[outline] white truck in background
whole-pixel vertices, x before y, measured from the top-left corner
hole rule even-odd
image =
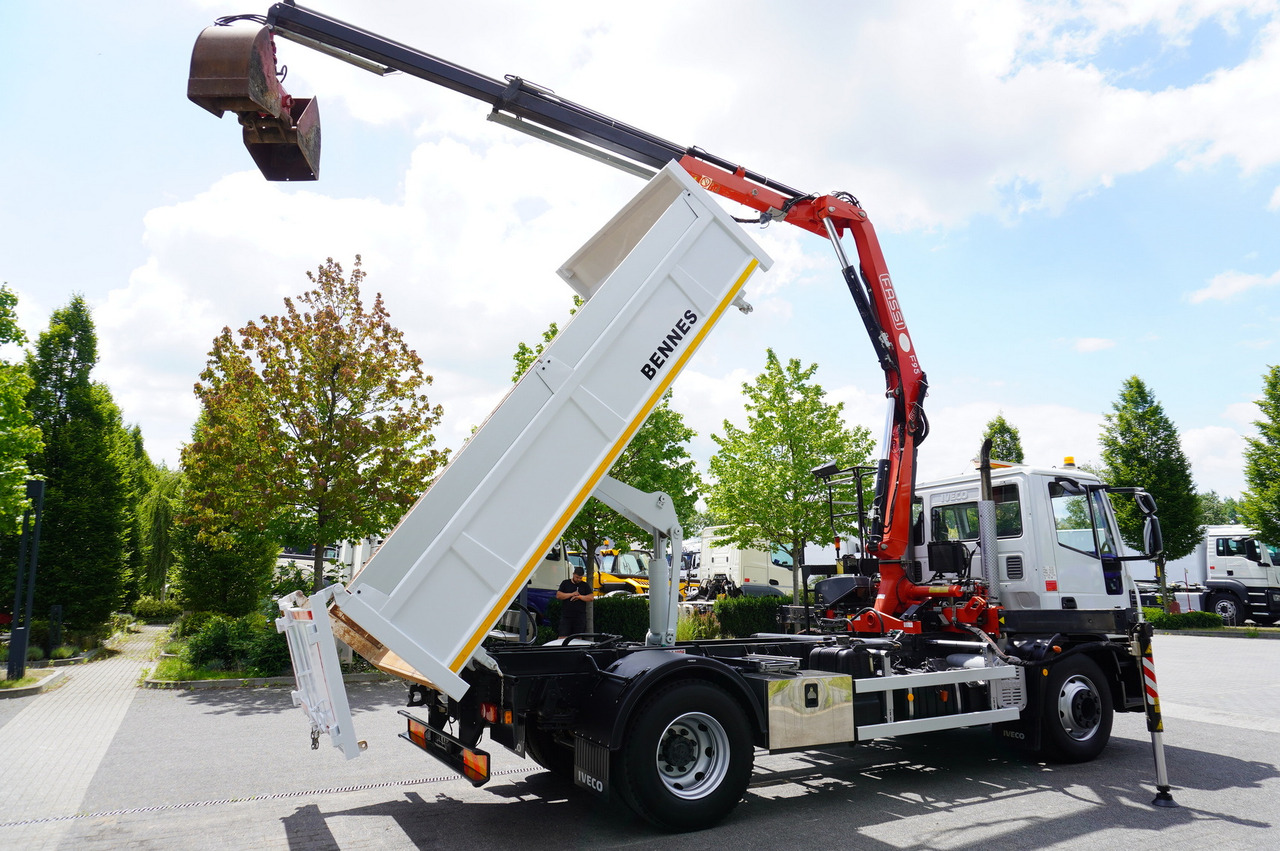
[[[711,582],[720,577],[741,589],[746,589],[748,585],[776,587],[782,594],[791,595],[793,587],[794,566],[791,557],[779,549],[771,553],[761,549],[739,547],[727,541],[724,534],[724,526],[703,527],[699,540],[697,566],[692,578],[701,582]],[[839,557],[834,546],[819,547],[811,544],[805,547],[805,565],[834,564]],[[848,553],[850,545],[856,549],[856,540],[842,540],[843,552]]]
[[[1206,527],[1204,536],[1192,553],[1165,565],[1166,582],[1180,608],[1215,612],[1228,625],[1242,625],[1247,619],[1263,626],[1280,622],[1280,547],[1259,541],[1254,530],[1242,525],[1216,525]],[[1144,593],[1152,593],[1157,579],[1154,564],[1144,562],[1133,571],[1135,580],[1143,585]]]
[[[719,576],[741,588],[749,584],[778,586],[786,593],[791,593],[793,573],[792,568],[775,554],[771,554],[759,549],[742,548],[727,542],[722,534],[723,526],[712,526],[703,528],[700,539],[699,580],[709,583]]]

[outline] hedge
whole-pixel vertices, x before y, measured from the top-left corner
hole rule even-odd
[[[170,600],[161,601],[149,596],[143,596],[136,601],[132,608],[133,617],[147,623],[171,623],[179,618],[182,614],[182,608],[176,601]]]
[[[716,601],[714,611],[720,623],[720,635],[727,637],[749,637],[757,632],[779,632],[779,610],[781,606],[790,604],[790,597],[776,596],[741,596],[734,598],[727,598]]]
[[[1218,629],[1223,627],[1223,622],[1221,617],[1215,613],[1202,611],[1192,611],[1181,613],[1169,613],[1157,608],[1143,608],[1144,618],[1151,623],[1154,628],[1168,630],[1191,629]]]

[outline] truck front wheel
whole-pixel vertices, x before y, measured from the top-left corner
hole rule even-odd
[[[1084,762],[1096,758],[1106,746],[1111,732],[1113,717],[1113,705],[1110,688],[1097,664],[1086,656],[1077,656],[1049,666],[1041,718],[1044,749],[1049,756],[1061,762]]]
[[[744,709],[720,687],[700,681],[682,680],[657,691],[635,710],[624,748],[618,753],[615,773],[623,798],[637,814],[660,827],[681,832],[713,826],[731,811],[742,798],[750,778],[754,757],[752,737]]]
[[[1243,623],[1242,613],[1239,601],[1232,594],[1219,593],[1211,597],[1209,607],[1211,611],[1221,617],[1224,625],[1233,626]]]

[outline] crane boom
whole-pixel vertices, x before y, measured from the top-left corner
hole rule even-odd
[[[874,630],[920,627],[897,619],[911,604],[955,591],[914,585],[907,576],[917,448],[929,432],[922,403],[929,384],[921,367],[883,253],[867,213],[851,194],[808,194],[697,148],[678,145],[568,100],[514,75],[498,80],[292,2],[274,4],[265,17],[252,15],[223,18],[203,32],[193,53],[188,97],[217,116],[227,109],[236,112],[245,128],[245,140],[267,179],[316,180],[319,156],[319,122],[313,100],[290,97],[279,84],[274,49],[262,33],[274,34],[380,74],[400,71],[492,105],[491,118],[521,130],[536,128],[534,135],[643,175],[674,160],[705,189],[756,211],[760,222],[785,221],[831,241],[845,281],[884,374],[888,406],[866,548],[881,564]],[[228,32],[230,23],[249,19],[264,26],[241,37]],[[244,63],[243,80],[228,81],[227,58]],[[857,249],[857,263],[849,262],[841,243],[850,234]]]

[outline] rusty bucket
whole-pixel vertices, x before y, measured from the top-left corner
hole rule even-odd
[[[316,100],[312,98],[293,98],[281,86],[277,72],[274,43],[268,27],[253,28],[217,25],[206,28],[197,39],[192,55],[188,85],[188,99],[220,118],[227,111],[235,112],[243,129],[244,144],[267,180],[313,180],[317,179],[320,151],[320,125]]]

